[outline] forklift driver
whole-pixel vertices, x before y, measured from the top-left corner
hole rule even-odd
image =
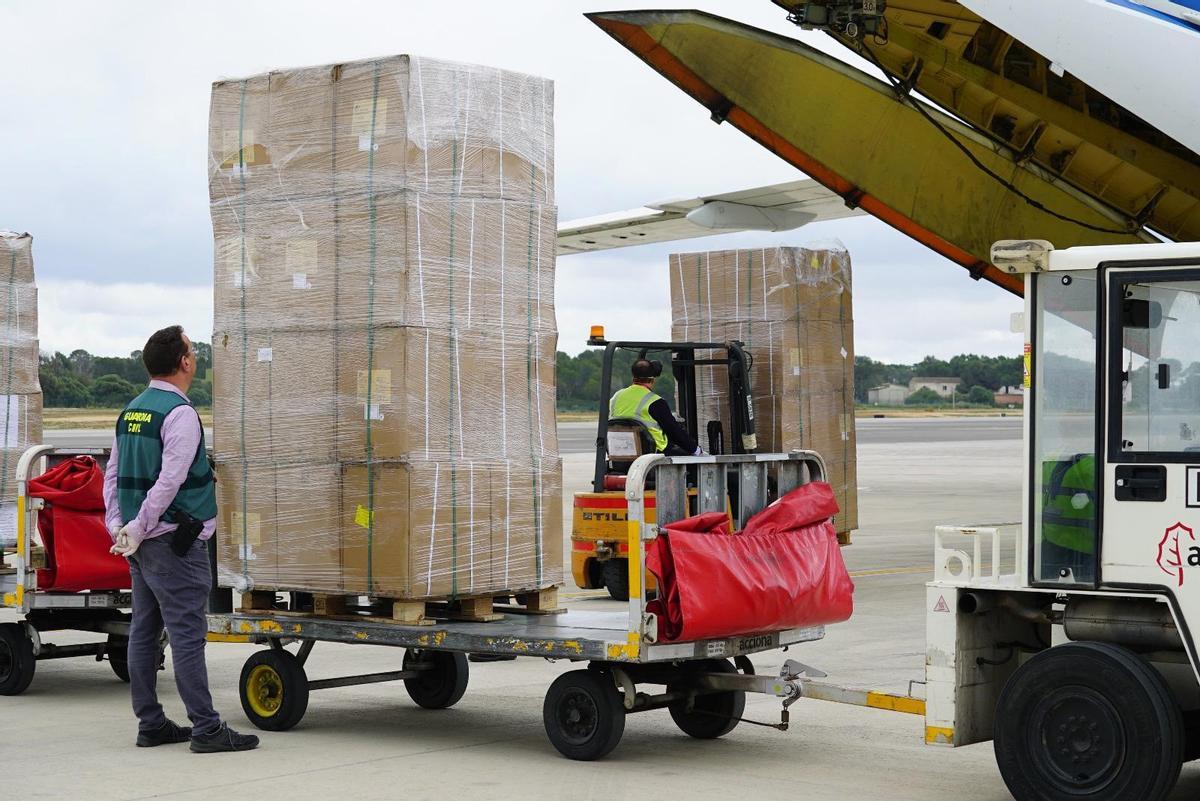
[[[639,359],[633,363],[631,370],[633,380],[631,385],[615,393],[610,400],[608,417],[635,419],[643,423],[652,436],[657,451],[669,456],[703,456],[703,451],[689,433],[675,418],[667,402],[652,390],[655,379],[662,374],[662,362]]]

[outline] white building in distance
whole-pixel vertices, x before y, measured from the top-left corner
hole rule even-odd
[[[944,398],[951,398],[952,393],[961,391],[962,379],[953,377],[915,377],[910,380],[908,387],[908,395],[912,394],[923,388],[927,388]]]

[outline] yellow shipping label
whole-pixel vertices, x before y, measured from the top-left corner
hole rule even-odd
[[[355,512],[354,520],[355,524],[363,528],[371,528],[373,521],[374,513],[362,505],[358,505]]]
[[[388,102],[386,97],[375,100],[367,99],[356,101],[353,106],[352,127],[352,134],[360,137],[365,136],[377,138],[386,134],[387,130],[386,122]]]
[[[376,370],[370,371],[370,378],[368,382],[368,371],[360,369],[357,373],[357,393],[360,400],[371,405],[391,403],[392,399],[391,370]]]
[[[261,546],[261,522],[259,513],[245,513],[234,510],[231,514],[231,539],[238,544],[244,543],[251,546]]]
[[[223,131],[222,166],[230,168],[240,166],[239,162],[249,166],[254,165],[255,151],[255,132],[251,129]],[[239,160],[239,150],[242,154]]]
[[[293,274],[301,273],[310,276],[318,273],[318,239],[296,239],[288,242],[286,246],[285,257],[286,272]]]
[[[1030,390],[1032,381],[1032,345],[1028,343],[1024,345],[1023,364],[1023,387]]]

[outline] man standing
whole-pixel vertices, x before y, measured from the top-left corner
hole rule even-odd
[[[126,407],[118,419],[112,453],[106,469],[104,491],[108,528],[114,539],[113,552],[129,559],[133,594],[133,613],[129,639],[128,660],[133,707],[140,723],[136,746],[149,747],[190,740],[193,753],[251,750],[260,742],[256,736],[239,734],[222,722],[212,705],[205,660],[207,602],[212,580],[207,547],[216,525],[215,481],[206,453],[202,425],[186,394],[196,373],[196,354],[180,326],[171,326],[152,334],[141,354],[151,380],[148,387]],[[169,636],[177,688],[193,726],[181,727],[166,717],[156,694],[160,639],[164,624]]]
[[[649,430],[658,452],[676,456],[703,456],[703,451],[685,428],[675,419],[667,402],[651,390],[655,380],[662,372],[662,362],[639,359],[631,365],[632,384],[615,393],[610,400],[609,418],[638,419]]]

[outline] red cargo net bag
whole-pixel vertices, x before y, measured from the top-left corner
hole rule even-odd
[[[91,456],[76,456],[53,467],[43,474],[29,481],[27,495],[45,500],[45,508],[38,514],[38,529],[45,549],[47,567],[38,571],[38,589],[64,592],[118,590],[128,589],[131,585],[127,560],[109,553],[112,542],[107,530],[103,497],[103,471]]]
[[[813,482],[795,489],[752,518],[742,532],[728,534],[729,520],[723,512],[708,513],[670,524],[648,547],[646,568],[658,578],[659,596],[646,607],[659,616],[659,636],[668,641],[690,641],[829,624],[846,620],[852,615],[854,586],[843,561],[831,519],[839,510],[831,487],[823,482]]]

